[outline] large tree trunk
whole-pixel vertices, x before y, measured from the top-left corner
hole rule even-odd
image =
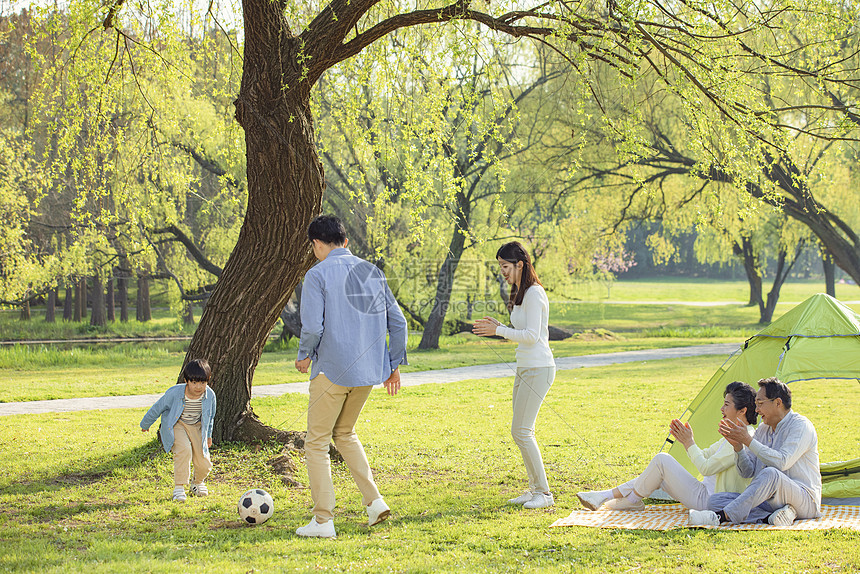
[[[90,321],[90,325],[103,327],[106,326],[105,297],[103,286],[100,275],[97,272],[93,277],[93,281],[92,298],[93,302],[92,307],[92,312]]]
[[[190,301],[186,303],[185,309],[185,313],[183,315],[183,323],[190,326],[195,324],[194,309],[193,304],[194,303]]]
[[[239,95],[235,102],[237,119],[245,131],[249,196],[246,216],[237,242],[207,303],[185,359],[207,358],[212,366],[211,385],[218,397],[213,441],[265,439],[276,435],[274,430],[261,424],[250,408],[252,378],[267,337],[293,290],[312,261],[306,231],[309,221],[319,213],[324,185],[322,166],[317,156],[309,100],[309,87],[302,79],[300,44],[289,34],[280,3],[264,0],[245,0],[244,5],[245,43],[243,76]]]
[[[137,321],[142,322],[147,322],[151,320],[151,307],[149,287],[149,278],[144,275],[138,277],[137,283],[136,314]]]
[[[67,284],[65,288],[65,296],[63,308],[63,321],[69,321],[73,320],[74,312],[74,290],[72,286]]]
[[[74,306],[73,321],[78,322],[82,321],[83,314],[82,309],[85,308],[85,290],[82,290],[82,284],[81,280],[76,280],[74,291]]]
[[[747,237],[743,237],[740,246],[735,242],[733,246],[734,255],[741,257],[750,289],[749,300],[747,306],[753,306],[758,305],[761,309],[764,305],[763,297],[762,278],[759,269],[758,260],[753,248],[751,240]]]
[[[822,254],[822,260],[825,282],[826,293],[832,297],[836,298],[835,289],[835,263],[831,255],[825,250]]]
[[[88,311],[87,311],[89,299],[88,285],[86,276],[84,276],[79,280],[80,288],[80,297],[79,301],[81,317],[79,318],[82,320],[86,320],[88,315]]]
[[[120,307],[120,321],[124,323],[129,321],[129,308],[128,285],[128,277],[123,270],[117,279],[117,285]]]
[[[116,320],[115,313],[115,297],[114,280],[112,275],[108,275],[106,286],[106,312],[107,320],[112,322]]]
[[[25,301],[21,306],[20,313],[20,320],[25,321],[29,321],[31,318],[31,314],[30,305],[29,301]]]
[[[778,301],[781,288],[788,276],[793,266],[798,259],[804,245],[803,241],[799,242],[793,259],[786,265],[787,253],[784,249],[780,249],[778,259],[777,268],[773,283],[772,290],[768,293],[766,303],[760,306],[760,323],[769,323],[772,321],[776,305]]]
[[[439,340],[447,311],[450,304],[451,294],[457,268],[465,248],[466,233],[469,227],[470,204],[462,192],[457,192],[458,206],[453,233],[449,246],[448,253],[437,275],[437,284],[433,307],[427,320],[418,349],[439,349]]]
[[[53,323],[56,321],[55,317],[58,289],[52,289],[47,293],[47,298],[45,318],[45,322],[49,323]]]

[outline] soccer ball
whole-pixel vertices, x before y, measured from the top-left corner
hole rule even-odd
[[[240,497],[237,508],[241,520],[249,524],[256,525],[266,522],[272,515],[274,510],[273,499],[267,492],[261,489],[251,489],[246,492]]]

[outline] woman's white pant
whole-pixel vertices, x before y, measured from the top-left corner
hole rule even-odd
[[[635,491],[637,495],[646,498],[658,489],[662,489],[673,498],[689,509],[704,510],[708,508],[708,501],[710,494],[706,486],[689,473],[686,469],[671,456],[666,453],[658,453],[651,461],[644,471],[636,478],[617,487],[623,496],[627,496],[631,491]]]
[[[513,413],[511,431],[512,436],[521,451],[529,479],[529,491],[534,492],[549,492],[549,487],[540,451],[535,438],[535,423],[541,405],[553,382],[555,373],[555,367],[537,367],[535,368],[518,368],[513,388]]]

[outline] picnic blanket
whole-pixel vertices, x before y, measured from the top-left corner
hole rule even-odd
[[[663,531],[680,528],[704,528],[722,530],[808,530],[845,528],[860,530],[860,506],[838,506],[822,505],[822,517],[815,519],[797,520],[790,526],[775,526],[767,524],[725,524],[718,526],[700,526],[692,527],[687,525],[689,510],[679,504],[647,505],[643,511],[583,510],[574,510],[568,517],[557,520],[549,527],[580,526],[603,528],[657,530]]]

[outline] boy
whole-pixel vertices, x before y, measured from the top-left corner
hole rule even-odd
[[[212,431],[216,405],[215,392],[207,386],[212,372],[206,359],[195,359],[186,364],[182,375],[185,383],[174,385],[150,408],[140,423],[142,432],[147,432],[156,419],[162,417],[160,433],[165,452],[174,451],[174,489],[172,499],[180,503],[186,500],[185,485],[188,484],[192,459],[194,466],[194,479],[189,490],[193,496],[208,496],[208,491],[204,481],[212,467],[208,449],[212,443]]]

